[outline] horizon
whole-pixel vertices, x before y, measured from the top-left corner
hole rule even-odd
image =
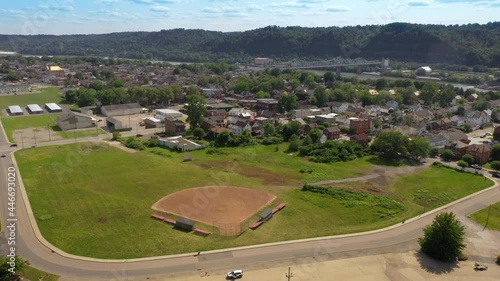
[[[250,2],[244,2],[240,0],[190,0],[186,1],[176,0],[53,0],[45,1],[19,0],[2,3],[0,10],[0,29],[4,35],[76,35],[103,34],[125,32],[156,32],[161,30],[182,29],[197,29],[220,32],[239,32],[257,29],[269,26],[298,26],[306,28],[323,27],[336,27],[376,25],[383,25],[396,22],[445,25],[484,24],[497,21],[500,13],[500,0],[407,0],[403,1],[365,0],[342,1],[319,0],[280,0],[269,2],[262,0],[254,0]]]

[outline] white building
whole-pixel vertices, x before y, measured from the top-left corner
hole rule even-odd
[[[189,151],[199,149],[203,146],[192,141],[185,139],[181,136],[173,136],[175,137],[171,137],[159,139],[159,142],[161,146],[167,147],[171,149],[175,149],[181,152]]]

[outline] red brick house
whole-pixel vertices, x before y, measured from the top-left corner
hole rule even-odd
[[[369,141],[369,138],[367,134],[363,133],[359,134],[357,134],[350,137],[350,140],[356,142],[361,145],[365,146],[368,145]]]
[[[182,136],[186,135],[186,126],[183,121],[177,120],[171,120],[167,118],[166,118],[164,122],[165,129],[165,133],[177,136]]]
[[[475,160],[476,163],[481,165],[487,163],[489,160],[491,149],[489,145],[479,144],[474,144],[467,147],[467,154],[469,154],[473,156]]]
[[[350,120],[350,129],[354,129],[356,132],[356,134],[367,133],[369,133],[371,129],[371,120],[367,119],[363,119],[355,120],[357,119],[354,119]]]
[[[328,127],[323,130],[323,134],[327,137],[328,140],[335,140],[340,138],[340,134],[341,132],[339,127]]]
[[[453,159],[456,160],[460,160],[466,153],[467,155],[467,149],[469,145],[460,141],[458,141],[454,143],[445,147],[445,149],[449,149],[453,151],[454,152],[454,156]]]

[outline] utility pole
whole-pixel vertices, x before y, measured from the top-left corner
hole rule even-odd
[[[484,227],[482,231],[484,231],[488,224],[490,215],[491,208],[491,204],[490,203],[488,210],[487,219]]]
[[[48,127],[49,141],[51,141],[51,139],[50,126],[48,122],[47,125]]]
[[[290,272],[290,267],[288,267],[288,273],[285,273],[285,275],[288,281],[290,281],[293,276],[293,273]]]

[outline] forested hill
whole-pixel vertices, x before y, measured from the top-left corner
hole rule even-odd
[[[500,67],[500,21],[482,25],[476,24],[447,26],[441,25],[427,25],[396,23],[385,25],[313,28],[295,27],[279,27],[273,26],[242,32],[231,32],[227,33],[199,30],[173,29],[156,32],[129,32],[95,35],[68,35],[60,36],[44,35],[26,36],[0,35],[0,50],[15,51],[22,54],[47,55],[103,56],[129,58],[200,62],[214,61],[241,62],[249,61],[255,56],[263,56],[281,59],[305,58],[362,57],[369,59],[379,59],[386,57],[395,60],[412,62],[461,64],[470,66],[485,65],[492,67]]]

